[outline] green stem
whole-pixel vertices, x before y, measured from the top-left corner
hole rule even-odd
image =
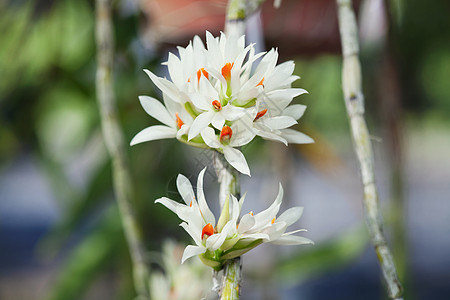
[[[363,200],[364,204],[366,222],[372,243],[375,249],[386,284],[388,294],[391,299],[402,299],[402,287],[398,277],[396,268],[394,264],[391,252],[387,244],[383,231],[383,225],[382,218],[378,202],[378,192],[375,183],[374,167],[372,147],[370,137],[364,117],[364,98],[361,86],[361,70],[359,58],[358,30],[355,16],[351,0],[337,0],[339,23],[343,57],[342,83],[346,107],[349,118],[355,151],[359,161],[364,192]]]
[[[221,300],[239,300],[239,293],[241,278],[241,268],[240,257],[230,260],[228,260],[224,267],[225,276],[224,277],[222,287],[222,291]]]
[[[149,299],[147,286],[149,271],[145,261],[145,250],[142,238],[141,230],[136,219],[136,213],[131,199],[134,199],[130,171],[125,149],[124,137],[120,127],[116,111],[115,102],[115,95],[113,85],[113,70],[114,50],[113,27],[111,15],[111,0],[96,0],[96,27],[97,61],[96,84],[97,100],[100,112],[103,135],[106,147],[111,157],[113,168],[113,182],[115,194],[120,212],[124,230],[130,251],[133,267],[133,276],[136,291],[140,299]]]
[[[239,299],[239,289],[241,278],[241,261],[239,257],[233,259],[227,260],[221,272],[214,271],[214,280],[217,286],[215,289],[218,293],[221,300],[235,300]],[[227,195],[232,194],[239,198],[240,196],[240,192],[239,173],[234,168],[230,166],[221,153],[216,152],[214,158],[214,165],[220,186],[219,197],[222,209]]]

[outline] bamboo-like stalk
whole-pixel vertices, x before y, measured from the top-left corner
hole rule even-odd
[[[145,252],[140,228],[136,219],[136,214],[133,205],[133,193],[131,181],[130,171],[125,149],[124,137],[119,124],[115,104],[115,96],[113,84],[113,69],[114,49],[113,26],[111,15],[111,0],[96,0],[96,29],[97,61],[96,84],[97,100],[100,112],[103,135],[106,147],[111,157],[113,166],[113,181],[114,189],[121,216],[123,227],[130,251],[133,267],[133,273],[135,289],[140,299],[148,299],[148,290],[147,285],[149,273],[145,260]]]
[[[258,11],[265,0],[229,0],[228,2],[226,18],[225,27],[225,31],[227,34],[227,36],[234,36],[239,37],[245,34],[246,26],[246,21],[247,17]]]
[[[221,272],[213,271],[214,280],[216,285],[215,289],[218,293],[221,300],[239,300],[239,293],[241,278],[241,260],[239,257],[227,261]],[[219,196],[221,207],[223,207],[227,195],[231,194],[239,198],[240,196],[240,192],[239,173],[234,168],[230,166],[221,153],[216,152],[214,156],[214,166],[220,187],[219,190]]]
[[[343,57],[342,84],[345,102],[353,138],[353,144],[359,161],[364,191],[364,195],[363,199],[365,212],[365,216],[371,240],[376,252],[377,256],[386,284],[388,294],[391,299],[402,299],[402,287],[398,277],[391,253],[388,247],[383,231],[382,218],[378,202],[378,194],[375,182],[373,155],[371,142],[366,122],[364,118],[364,98],[361,85],[361,71],[359,58],[358,31],[355,15],[353,9],[351,0],[337,0],[339,25]]]
[[[225,32],[228,38],[237,38],[245,34],[247,16],[257,11],[264,0],[229,0],[227,8],[225,26]],[[239,300],[240,281],[242,277],[241,273],[242,263],[240,256],[231,260],[227,261],[223,268],[223,275],[220,279],[219,272],[214,271],[215,290],[218,292],[221,300]],[[230,166],[221,153],[217,153],[214,160],[214,164],[220,187],[220,196],[219,196],[221,208],[223,207],[227,195],[232,194],[239,198],[240,190],[239,174],[235,169]]]

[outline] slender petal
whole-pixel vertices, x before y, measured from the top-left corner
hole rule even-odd
[[[215,218],[213,214],[209,208],[206,202],[206,199],[204,195],[203,187],[203,183],[204,175],[206,171],[206,166],[199,174],[197,182],[197,197],[199,206],[206,223],[216,224],[215,223]]]
[[[287,235],[283,235],[278,239],[272,242],[273,244],[284,245],[296,245],[309,244],[313,244],[315,243],[311,240],[307,238],[301,236]]]
[[[223,151],[225,158],[235,169],[244,174],[250,176],[250,171],[247,163],[243,154],[238,150],[229,146],[223,146]]]
[[[292,207],[281,214],[277,219],[277,221],[279,221],[286,222],[287,226],[289,226],[296,222],[301,216],[303,212],[303,207]]]
[[[181,102],[183,100],[176,86],[170,81],[166,79],[158,77],[150,71],[146,69],[144,69],[144,70],[156,86],[164,93],[165,93],[171,97],[174,101]]]
[[[303,115],[306,109],[306,107],[305,105],[295,104],[296,105],[291,105],[285,108],[283,112],[282,111],[282,115],[291,117],[295,120],[296,120],[300,119]]]
[[[185,249],[183,254],[181,263],[194,256],[204,253],[206,250],[206,248],[198,246],[188,245]]]
[[[186,205],[190,206],[196,202],[195,195],[190,182],[184,175],[180,174],[179,174],[177,178],[177,182],[176,182],[178,190],[184,201],[185,201]]]
[[[168,111],[164,105],[161,102],[154,98],[147,96],[139,96],[139,99],[143,108],[149,115],[168,126],[174,128],[175,126],[175,116],[170,116]]]
[[[308,136],[303,133],[300,132],[292,129],[282,129],[281,132],[282,137],[286,139],[289,143],[300,144],[305,144],[314,143],[314,140]]]
[[[203,113],[196,117],[190,127],[189,133],[188,136],[188,140],[190,140],[195,137],[203,131],[211,122],[211,121],[214,117],[214,112],[210,111]]]
[[[278,116],[276,117],[269,118],[265,120],[264,119],[260,122],[262,122],[267,126],[273,129],[283,129],[294,125],[298,122],[291,117],[287,116]]]
[[[179,225],[191,236],[191,237],[195,242],[198,245],[202,245],[201,232],[201,228],[200,231],[196,228],[192,226],[185,222],[184,222]]]
[[[220,148],[221,146],[221,145],[218,140],[218,137],[215,135],[214,130],[214,129],[210,127],[206,127],[201,133],[201,135],[205,143],[210,147],[214,149]]]
[[[177,133],[177,130],[173,128],[161,125],[154,125],[156,126],[151,126],[146,128],[141,131],[134,137],[130,143],[131,146],[144,142],[161,139],[165,139],[172,138],[176,137]]]

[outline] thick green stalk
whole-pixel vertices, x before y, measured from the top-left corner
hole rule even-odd
[[[234,259],[227,262],[224,267],[225,272],[222,287],[223,285],[222,291],[221,300],[239,300],[239,293],[241,278],[241,270],[240,257]]]
[[[239,290],[241,278],[241,261],[239,257],[227,261],[222,270],[218,272],[217,271],[213,271],[215,281],[217,286],[215,289],[218,293],[221,300],[235,300],[239,299]],[[228,163],[225,159],[222,153],[216,152],[214,158],[214,165],[220,186],[219,195],[220,203],[222,208],[225,202],[227,195],[231,194],[239,198],[240,192],[239,173],[232,167]]]
[[[136,219],[136,215],[132,201],[133,199],[133,191],[131,181],[130,171],[125,149],[124,137],[119,124],[115,104],[115,95],[113,85],[113,66],[114,50],[113,27],[111,15],[111,0],[96,0],[96,27],[97,61],[96,83],[97,99],[100,112],[103,135],[106,147],[111,157],[113,166],[113,181],[115,194],[121,215],[122,223],[130,251],[133,265],[133,274],[136,291],[140,299],[149,299],[147,285],[149,273],[145,260],[145,251],[140,228]]]
[[[355,15],[353,9],[351,0],[337,0],[339,23],[343,57],[342,83],[345,102],[353,138],[353,144],[359,161],[364,192],[363,200],[364,204],[366,222],[372,243],[375,249],[386,284],[388,294],[391,299],[402,299],[402,289],[393,260],[391,252],[387,244],[383,231],[383,225],[382,218],[378,202],[378,194],[375,182],[374,168],[372,147],[370,137],[364,117],[364,98],[361,85],[361,70],[359,58],[358,30]]]

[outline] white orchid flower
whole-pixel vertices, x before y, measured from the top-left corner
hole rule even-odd
[[[207,127],[201,132],[201,136],[206,144],[211,148],[216,149],[223,152],[225,158],[231,166],[232,166],[237,170],[242,173],[250,176],[250,171],[245,158],[241,151],[235,148],[248,144],[255,136],[255,132],[249,129],[250,125],[245,122],[245,119],[241,119],[230,126],[226,125],[221,129],[220,134],[216,134],[213,128]]]
[[[208,252],[213,253],[218,250],[225,240],[232,224],[226,224],[218,233],[215,227],[215,218],[208,206],[203,191],[203,179],[206,168],[199,173],[197,184],[197,199],[188,178],[180,174],[177,179],[177,187],[180,194],[185,202],[185,204],[181,204],[164,196],[154,202],[162,204],[177,214],[180,219],[184,221],[180,224],[192,238],[196,244],[187,246],[183,254],[182,262],[191,257]],[[219,266],[220,262],[215,265]]]
[[[303,116],[306,106],[300,104],[288,105],[294,97],[307,93],[304,89],[292,88],[289,89],[269,91],[265,96],[258,99],[257,104],[253,109],[252,114],[254,116],[253,123],[255,134],[269,140],[278,141],[285,144],[292,143],[299,144],[314,143],[313,139],[303,133],[288,128],[298,123],[296,121]]]
[[[154,140],[172,138],[182,139],[183,135],[187,134],[189,130],[189,127],[193,120],[191,116],[185,111],[181,105],[175,102],[167,95],[163,94],[164,105],[157,99],[147,96],[139,96],[140,103],[146,112],[151,116],[166,125],[156,125],[148,127],[139,132],[132,140],[130,144],[133,145],[144,142]]]
[[[196,198],[190,182],[186,177],[180,174],[177,179],[177,187],[185,204],[163,197],[154,202],[162,204],[178,215],[183,222],[179,225],[191,236],[195,243],[186,247],[183,254],[182,262],[191,257],[198,255],[205,264],[219,270],[225,261],[242,255],[262,243],[272,243],[286,245],[314,244],[311,240],[293,234],[306,230],[302,229],[286,233],[286,229],[301,217],[304,208],[296,207],[287,210],[277,218],[276,216],[282,203],[283,190],[280,184],[278,196],[270,207],[255,215],[251,212],[239,218],[245,196],[238,201],[233,195],[228,197],[217,222],[206,201],[203,190],[203,179],[206,168],[199,173],[197,184],[197,196]]]

